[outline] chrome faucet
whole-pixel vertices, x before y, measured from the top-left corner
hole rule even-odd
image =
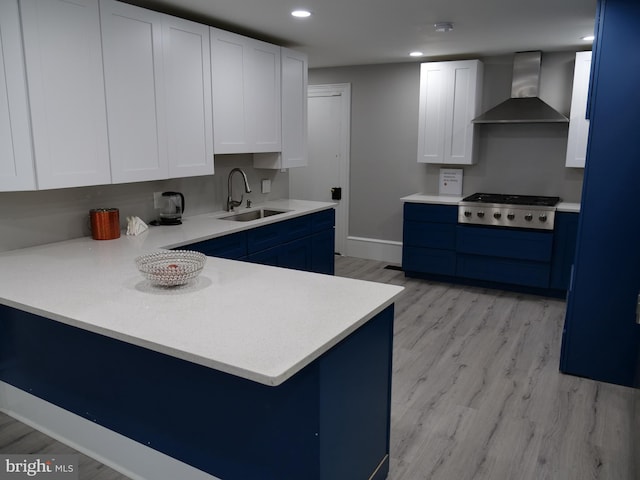
[[[242,175],[244,183],[245,193],[251,193],[247,177],[244,171],[239,168],[233,168],[230,172],[228,178],[228,184],[227,211],[233,211],[234,207],[241,205],[243,200],[243,193],[239,201],[233,200],[232,185],[232,178],[234,173],[238,172]]]

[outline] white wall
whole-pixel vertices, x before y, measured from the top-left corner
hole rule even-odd
[[[126,226],[126,216],[137,215],[147,223],[157,217],[153,206],[153,192],[180,191],[185,195],[185,216],[189,216],[223,210],[227,194],[227,175],[232,168],[238,166],[247,173],[252,193],[244,196],[255,202],[288,197],[288,174],[276,170],[252,169],[252,155],[223,155],[215,157],[215,175],[160,181],[28,192],[0,192],[0,251],[4,251],[70,239],[89,235],[89,210],[95,208],[119,208],[121,226]],[[272,192],[267,195],[260,194],[260,179],[272,179]],[[235,175],[234,197],[238,199],[242,191],[239,176]]]
[[[397,242],[402,241],[402,204],[399,199],[411,193],[438,193],[439,166],[417,164],[419,72],[419,62],[410,63],[313,69],[309,72],[309,84],[351,83],[352,107],[351,136],[351,161],[349,229],[350,236]],[[560,196],[564,201],[579,202],[581,193],[583,170],[564,168],[568,127],[564,125],[529,125],[480,125],[480,148],[478,165],[464,167],[463,193],[467,195],[481,191],[486,192]],[[565,114],[569,113],[575,52],[543,53],[540,95],[542,99]],[[481,58],[484,64],[483,112],[510,96],[511,89],[512,55]]]

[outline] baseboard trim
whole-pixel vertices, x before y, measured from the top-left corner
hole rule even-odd
[[[348,236],[347,241],[347,255],[354,257],[373,260],[383,261],[397,264],[401,264],[402,258],[402,242],[384,240],[369,238]]]
[[[0,380],[0,411],[89,456],[134,480],[153,480],[161,478],[169,478],[189,480],[222,480],[141,444],[12,386]]]

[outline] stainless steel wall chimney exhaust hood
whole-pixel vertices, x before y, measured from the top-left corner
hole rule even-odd
[[[472,122],[477,124],[490,123],[567,123],[569,119],[538,98],[541,63],[541,51],[521,52],[515,54],[514,61],[511,98],[499,104],[473,120]]]

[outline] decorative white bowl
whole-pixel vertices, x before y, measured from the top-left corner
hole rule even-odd
[[[197,277],[203,269],[206,259],[205,255],[199,252],[184,250],[175,250],[173,251],[163,251],[155,252],[137,257],[135,261],[138,269],[152,284],[165,287],[177,286],[186,284],[190,280]]]

